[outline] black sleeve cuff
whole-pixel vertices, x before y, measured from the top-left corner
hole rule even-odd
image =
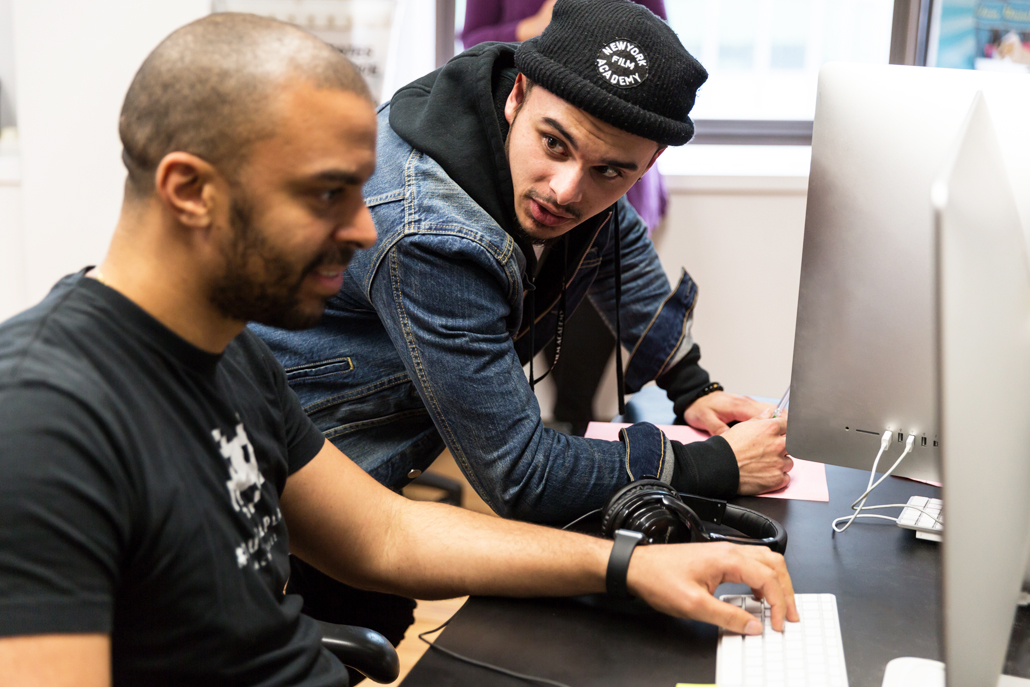
[[[678,491],[711,498],[728,499],[736,495],[739,485],[739,470],[733,450],[722,436],[713,436],[705,441],[686,444],[673,440],[671,442],[675,459],[675,467],[671,484]]]
[[[709,374],[699,365],[700,353],[699,346],[695,343],[685,356],[674,366],[656,379],[656,384],[667,392],[668,398],[674,402],[674,410],[676,418],[682,418],[685,411],[698,397],[703,389],[710,383]]]

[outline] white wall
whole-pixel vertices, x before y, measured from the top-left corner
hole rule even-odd
[[[397,89],[435,69],[436,2],[428,0],[397,0],[391,37],[391,44],[384,79],[382,101],[389,100]]]
[[[0,322],[24,307],[24,283],[21,259],[22,254],[20,169],[18,157],[0,154]]]
[[[13,19],[12,0],[0,0],[0,127],[16,125],[15,108],[15,96],[16,92],[14,66],[13,31],[12,23]]]
[[[728,390],[737,393],[775,398],[782,396],[790,381],[806,200],[807,176],[737,177],[666,176],[671,195],[668,215],[654,236],[659,256],[674,285],[682,266],[699,285],[693,332],[702,352],[702,366]],[[607,419],[618,413],[613,358],[595,400],[596,417]],[[553,405],[553,391],[546,389],[541,393],[541,406],[547,418]]]
[[[108,0],[92,2],[77,0],[12,0],[16,79],[18,84],[17,112],[21,153],[22,271],[25,305],[40,299],[60,276],[101,260],[118,216],[125,173],[120,161],[117,121],[122,100],[133,75],[149,51],[174,28],[210,12],[210,0]]]
[[[807,178],[768,179],[711,177],[671,179],[673,191],[668,220],[658,241],[659,254],[671,278],[677,278],[681,264],[692,275],[699,288],[693,333],[701,348],[704,368],[730,391],[779,398],[789,385],[792,358],[806,203]]]

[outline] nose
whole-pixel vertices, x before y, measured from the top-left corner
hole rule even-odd
[[[337,242],[349,244],[364,249],[372,247],[375,243],[377,236],[376,230],[368,207],[363,202],[348,222],[343,223],[336,231],[334,237]]]
[[[555,202],[561,205],[566,205],[578,202],[582,199],[582,185],[584,176],[579,167],[573,164],[566,164],[561,166],[558,172],[552,177],[550,185]]]

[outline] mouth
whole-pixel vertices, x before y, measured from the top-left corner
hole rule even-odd
[[[530,213],[534,220],[538,223],[548,227],[555,227],[575,219],[573,216],[554,209],[534,198],[529,198],[529,205]]]
[[[342,288],[345,266],[321,266],[307,273],[309,277],[316,282],[318,290],[328,295],[334,295]]]

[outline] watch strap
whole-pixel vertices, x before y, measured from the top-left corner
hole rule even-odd
[[[618,529],[614,535],[614,541],[609,560],[606,573],[606,586],[608,594],[615,598],[630,598],[627,585],[628,568],[632,554],[638,544],[646,543],[644,534],[630,530]]]

